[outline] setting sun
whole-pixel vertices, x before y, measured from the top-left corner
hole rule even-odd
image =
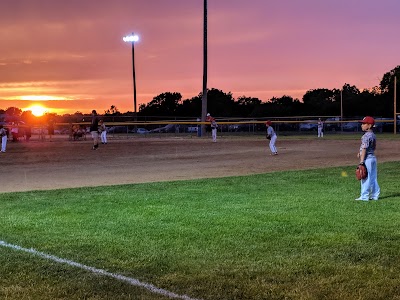
[[[46,108],[40,105],[33,105],[26,109],[27,110],[33,111],[32,112],[32,114],[37,117],[43,116],[47,110]]]

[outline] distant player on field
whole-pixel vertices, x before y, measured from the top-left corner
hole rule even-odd
[[[271,155],[278,155],[277,149],[275,145],[275,144],[277,137],[277,136],[272,126],[272,122],[269,120],[264,124],[266,124],[267,132],[267,139],[270,140],[269,145],[271,152],[272,152]]]
[[[318,120],[317,127],[318,125],[318,138],[323,137],[323,126],[324,124],[322,120],[321,119],[320,117]]]
[[[101,140],[102,144],[107,144],[107,130],[103,120],[100,120],[99,123],[99,128]]]
[[[95,150],[99,149],[98,148],[98,140],[99,136],[98,127],[98,119],[96,110],[92,110],[92,118],[90,128],[91,135],[93,139],[93,145],[92,149]]]
[[[218,126],[215,120],[210,114],[211,113],[207,113],[206,121],[209,122],[210,122],[212,134],[213,143],[217,141],[217,130]]]
[[[7,131],[2,124],[1,126],[0,124],[0,129],[1,145],[1,152],[4,153],[6,152],[6,148],[8,136]]]

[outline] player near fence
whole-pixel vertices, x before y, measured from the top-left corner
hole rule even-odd
[[[103,120],[100,120],[99,123],[99,128],[100,136],[102,144],[107,144],[107,132],[106,127]]]
[[[55,132],[54,123],[55,123],[53,119],[51,117],[48,121],[47,128],[48,129],[49,141],[52,142],[52,138]]]
[[[11,132],[12,140],[13,142],[17,142],[19,139],[19,129],[18,122],[13,122],[11,125]]]
[[[93,140],[93,145],[92,149],[95,150],[99,149],[98,148],[98,144],[99,134],[98,130],[99,130],[97,113],[96,110],[92,110],[92,118],[90,128],[91,135]]]
[[[211,113],[207,113],[206,121],[209,122],[210,122],[211,129],[213,142],[216,142],[217,140],[217,131],[218,125],[215,119],[209,114]]]
[[[4,153],[6,152],[6,148],[8,136],[7,130],[5,129],[3,125],[0,125],[0,129],[1,145],[1,152]]]
[[[374,119],[369,116],[365,116],[361,122],[361,129],[365,132],[361,139],[361,144],[357,156],[359,159],[359,163],[366,166],[367,172],[367,176],[365,179],[361,179],[361,193],[359,198],[355,199],[356,200],[368,201],[369,200],[378,200],[380,193],[380,188],[378,184],[377,177],[377,160],[374,153],[376,148],[376,137],[373,131],[373,127],[375,123]]]
[[[278,153],[277,149],[275,145],[277,138],[277,136],[272,126],[272,122],[269,120],[267,121],[266,122],[267,134],[266,136],[269,141],[269,146],[272,153],[270,154],[273,155],[278,155]]]
[[[318,132],[318,138],[323,137],[323,131],[324,123],[321,119],[320,117],[318,120],[317,126]]]

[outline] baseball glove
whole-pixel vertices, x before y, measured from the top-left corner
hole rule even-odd
[[[266,138],[269,140],[271,140],[271,135],[267,135]]]
[[[356,177],[359,181],[360,180],[367,178],[368,175],[367,170],[367,169],[364,163],[362,163],[358,165],[356,169]]]

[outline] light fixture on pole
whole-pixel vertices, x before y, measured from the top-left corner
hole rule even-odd
[[[131,43],[132,47],[132,67],[133,83],[133,87],[134,103],[134,107],[135,119],[136,117],[137,110],[136,91],[136,84],[135,67],[134,48],[134,44],[139,40],[139,36],[133,33],[130,35],[126,35],[128,36],[123,37],[123,41]]]

